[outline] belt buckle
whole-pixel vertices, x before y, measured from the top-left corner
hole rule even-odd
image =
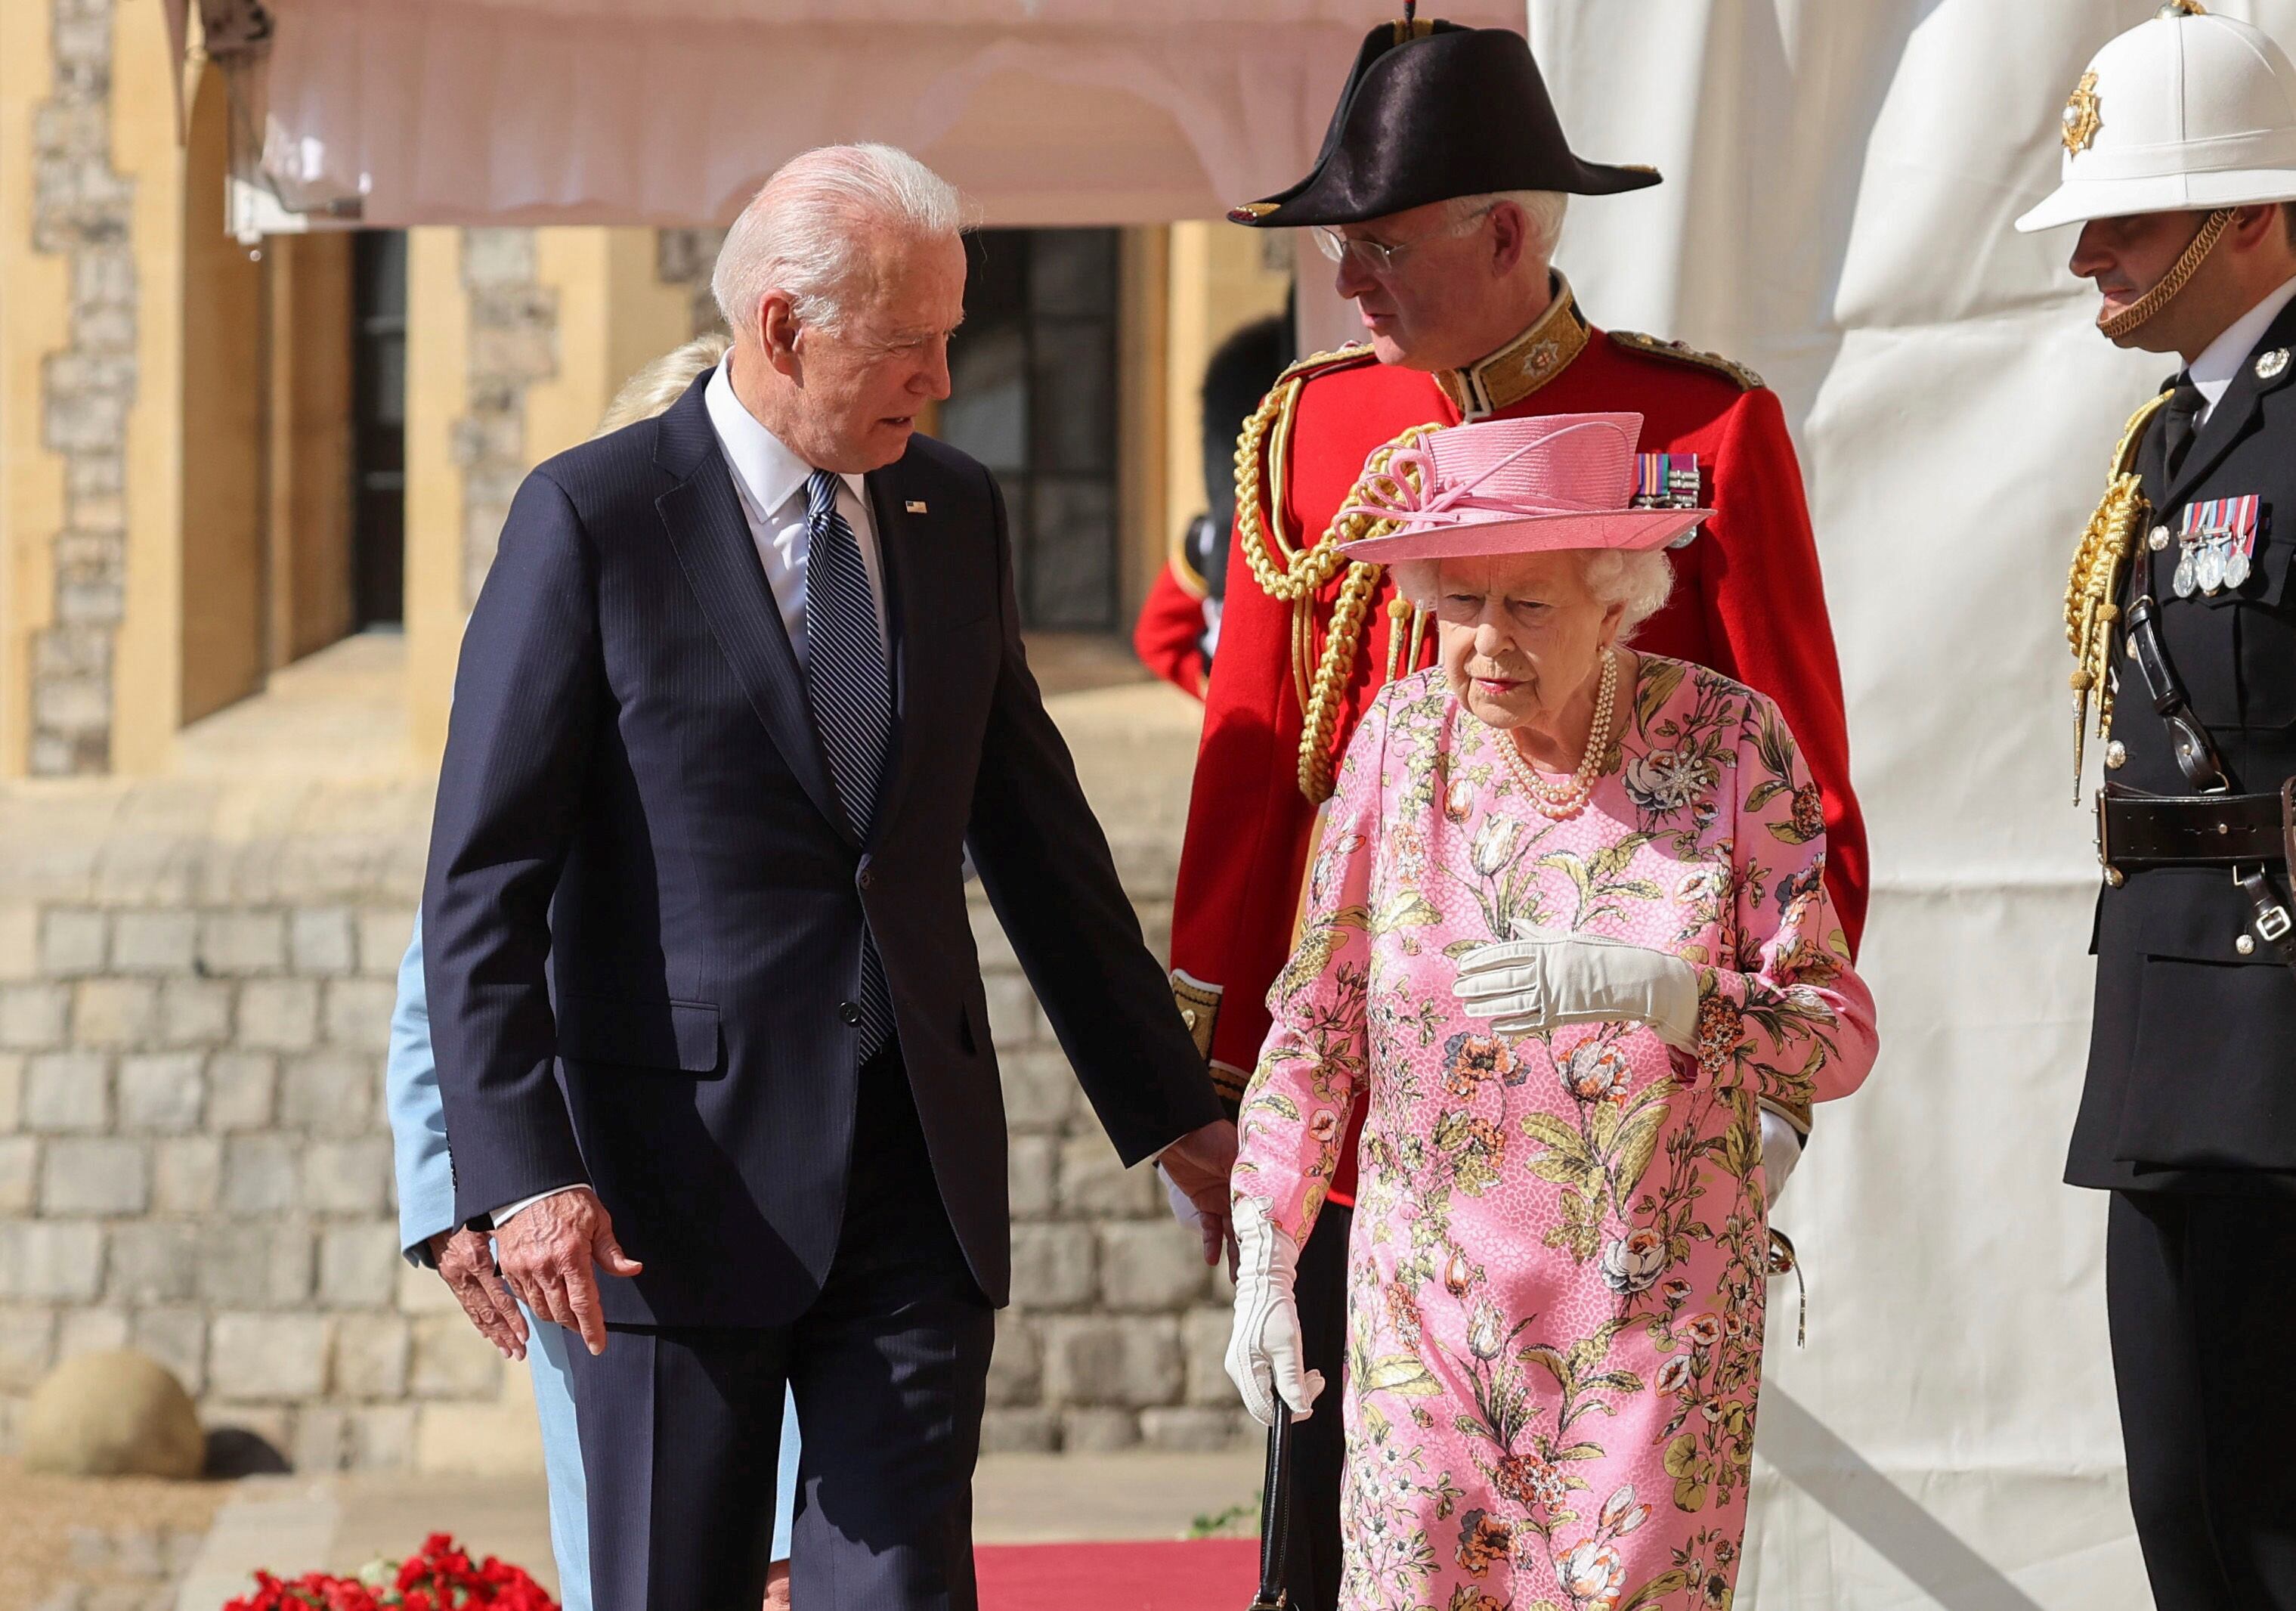
[[[2108,795],[2101,787],[2095,793],[2095,840],[2097,857],[2107,886],[2117,887],[2124,881],[2124,875],[2112,865],[2107,811]]]
[[[2266,898],[2275,893],[2269,887],[2268,865],[2259,867],[2254,888],[2243,877],[2241,866],[2236,862],[2231,870],[2234,882],[2250,899],[2255,916],[2252,925],[2257,934],[2267,943],[2276,945],[2296,930],[2296,917],[2292,917],[2285,905],[2274,899],[2266,904]],[[2260,897],[2255,891],[2260,887],[2264,893]]]

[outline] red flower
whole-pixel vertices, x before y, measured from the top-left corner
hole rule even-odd
[[[460,1611],[465,1607],[493,1607],[499,1611],[560,1611],[554,1599],[521,1568],[489,1557],[478,1565],[444,1533],[428,1537],[419,1551],[400,1564],[392,1577],[392,1587],[380,1597],[358,1580],[311,1574],[289,1583],[258,1572],[255,1595],[229,1601],[223,1611]]]

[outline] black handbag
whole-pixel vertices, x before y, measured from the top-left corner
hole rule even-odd
[[[1283,1582],[1289,1541],[1292,1475],[1292,1414],[1280,1397],[1271,1393],[1275,1419],[1269,1429],[1261,1512],[1259,1584],[1249,1611],[1283,1611],[1287,1605]]]

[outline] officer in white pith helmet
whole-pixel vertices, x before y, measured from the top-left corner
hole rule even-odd
[[[2133,1510],[2160,1611],[2296,1609],[2296,1384],[2285,1355],[2296,1322],[2296,926],[2288,858],[2296,769],[2296,70],[2280,46],[2252,26],[2178,3],[2105,45],[2079,80],[2064,108],[2062,185],[2018,226],[2083,226],[2070,267],[2101,292],[2098,329],[2119,345],[2177,355],[2184,366],[2130,419],[2105,497],[2079,542],[2065,602],[2078,722],[2095,722],[2106,752],[2096,826],[2102,878],[2094,944],[2098,967],[2088,1069],[2066,1171],[2070,1184],[2109,1190],[2106,1294]]]

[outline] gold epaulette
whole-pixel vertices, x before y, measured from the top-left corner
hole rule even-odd
[[[1734,382],[1742,391],[1764,387],[1763,377],[1748,366],[1718,354],[1691,348],[1680,341],[1666,341],[1645,333],[1614,330],[1608,333],[1611,339],[1632,350],[1655,358],[1687,364],[1721,374]]]
[[[1356,365],[1374,358],[1374,349],[1369,342],[1348,344],[1337,349],[1321,351],[1296,359],[1282,373],[1271,392],[1283,387],[1286,382],[1326,371]]]
[[[2079,538],[2069,573],[2064,610],[2068,642],[2077,663],[2070,678],[2076,706],[2075,801],[2078,805],[2090,700],[2096,702],[2098,737],[2109,737],[2112,713],[2112,686],[2108,664],[2112,626],[2121,614],[2118,600],[2122,570],[2133,551],[2137,531],[2151,512],[2134,467],[2145,427],[2172,393],[2163,390],[2132,413],[2113,453],[2106,490]]]

